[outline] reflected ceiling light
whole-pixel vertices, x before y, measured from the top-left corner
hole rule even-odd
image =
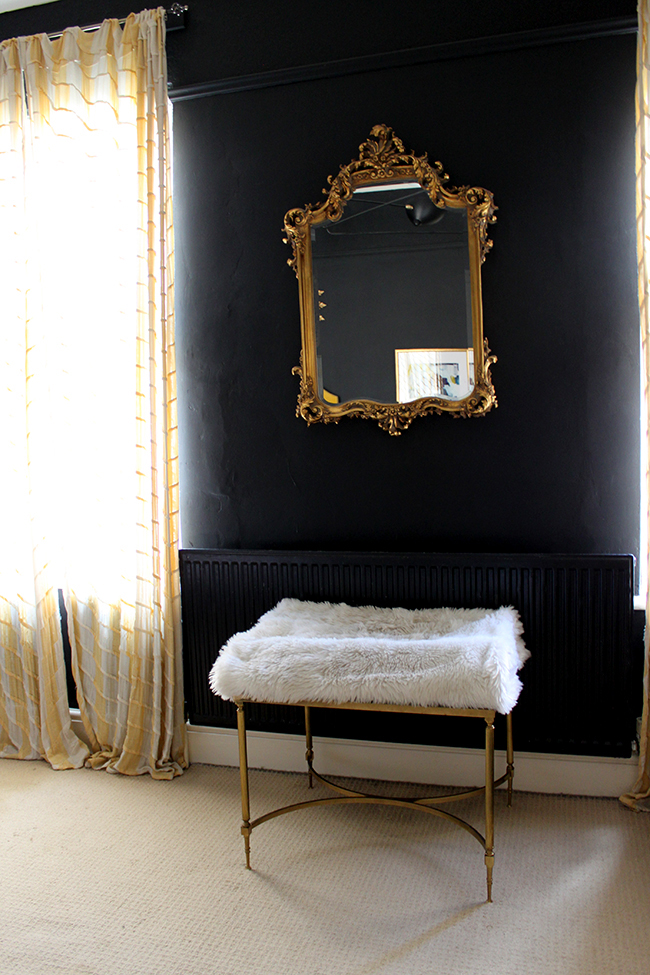
[[[414,226],[419,226],[423,224],[434,224],[440,221],[444,215],[444,210],[439,207],[426,195],[422,194],[414,203],[405,205],[406,215]]]

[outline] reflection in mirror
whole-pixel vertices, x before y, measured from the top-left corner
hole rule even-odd
[[[337,222],[326,221],[311,230],[314,301],[318,310],[316,328],[319,392],[335,397],[328,402],[343,402],[361,398],[385,403],[404,402],[429,395],[461,399],[469,394],[467,349],[472,347],[472,320],[467,218],[466,209],[439,209],[418,183],[404,183],[356,189],[346,207],[344,216]],[[410,317],[402,320],[406,307]]]
[[[436,349],[412,349],[396,350],[396,399],[398,403],[410,402],[423,397],[439,397],[455,400],[461,400],[470,395],[474,385],[473,348],[460,348],[456,349],[445,347]]]
[[[431,167],[425,157],[409,156],[387,126],[375,126],[368,142],[361,146],[361,156],[330,179],[331,188],[324,205],[288,212],[284,228],[295,252],[292,261],[300,283],[302,332],[301,383],[298,411],[308,422],[337,422],[343,414],[376,418],[382,427],[395,435],[405,429],[417,414],[450,412],[466,416],[481,414],[497,404],[488,370],[494,360],[483,339],[480,264],[490,246],[485,227],[495,219],[491,193],[480,188],[449,188],[440,162]]]

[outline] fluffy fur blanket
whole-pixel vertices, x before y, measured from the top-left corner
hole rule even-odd
[[[401,608],[353,607],[348,605],[284,599],[247,631],[236,634],[225,644],[210,673],[210,685],[214,693],[226,699],[241,698],[260,701],[286,703],[305,701],[382,703],[492,709],[506,714],[515,704],[522,686],[517,673],[529,655],[522,639],[522,626],[517,612],[509,606],[495,610],[450,608],[411,610]]]

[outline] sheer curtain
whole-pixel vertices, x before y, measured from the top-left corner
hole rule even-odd
[[[56,768],[87,766],[170,779],[187,765],[183,710],[178,559],[178,475],[173,303],[173,245],[169,101],[167,96],[164,11],[160,9],[129,16],[123,29],[112,19],[92,34],[73,27],[53,42],[44,34],[0,43],[0,292],[2,299],[0,374],[0,447],[3,463],[0,491],[4,524],[0,546],[0,757],[45,758]],[[79,706],[90,749],[73,732],[68,707],[58,595],[63,590]]]
[[[650,66],[649,32],[650,28],[650,0],[639,0],[638,6],[639,22],[636,103],[637,122],[636,131],[637,232],[638,282],[646,398],[646,407],[650,410],[650,158],[650,104],[648,96],[648,81]],[[644,698],[640,748],[639,775],[631,793],[620,797],[625,804],[636,810],[650,811],[650,602],[650,590],[649,586],[646,609],[644,688]],[[650,487],[650,469],[646,468],[646,482]],[[645,516],[650,519],[650,509]]]

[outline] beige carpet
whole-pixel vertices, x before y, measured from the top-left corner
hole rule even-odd
[[[263,825],[252,834],[253,872],[244,870],[237,770],[196,765],[171,783],[84,770],[55,773],[42,763],[0,762],[0,975],[339,975],[647,975],[650,971],[650,816],[632,813],[616,801],[517,794],[510,811],[501,792],[497,795],[495,903],[485,905],[483,851],[471,837],[443,821],[396,808],[349,806],[295,813]],[[282,773],[252,772],[252,815],[306,796],[306,777]],[[480,828],[480,803],[462,804]]]

